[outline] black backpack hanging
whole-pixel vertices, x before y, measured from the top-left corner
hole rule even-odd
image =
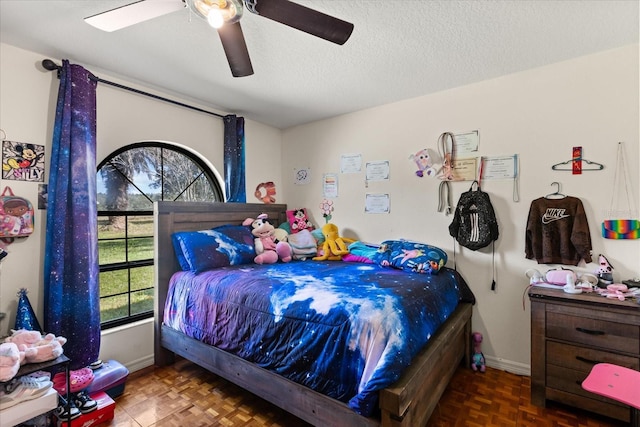
[[[474,181],[468,191],[461,194],[455,211],[453,220],[449,227],[449,233],[459,244],[473,251],[486,247],[499,237],[498,225],[493,207],[490,200],[489,194],[481,190],[478,181]],[[475,184],[477,189],[473,190]]]

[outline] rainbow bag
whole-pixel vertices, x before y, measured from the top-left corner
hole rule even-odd
[[[637,217],[637,211],[633,194],[634,194],[627,171],[623,143],[619,141],[617,153],[617,163],[614,178],[614,182],[609,214],[609,219],[605,219],[602,223],[602,237],[609,239],[640,239],[640,219],[613,219],[618,215],[624,218],[630,218]],[[619,199],[624,198],[620,194],[621,190],[626,197],[627,209],[621,209]]]
[[[630,219],[614,219],[612,220],[604,220],[602,224],[602,237],[609,239],[636,239],[640,238],[640,220]]]

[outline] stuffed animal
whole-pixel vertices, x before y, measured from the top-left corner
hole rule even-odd
[[[15,343],[6,342],[0,344],[0,382],[6,382],[14,378],[24,360],[25,356],[24,351],[20,351]]]
[[[289,244],[285,241],[279,241],[275,236],[276,234],[275,227],[269,223],[267,214],[261,214],[256,219],[248,218],[243,221],[243,225],[252,227],[252,233],[255,237],[255,250],[257,255],[253,261],[258,264],[269,264],[276,263],[279,259],[283,262],[289,262],[292,258],[292,250]]]
[[[483,340],[482,334],[478,332],[474,332],[472,335],[472,341],[474,349],[471,363],[471,367],[473,371],[479,371],[482,373],[484,373],[486,369],[485,364],[485,359],[483,354],[481,350],[481,344]]]
[[[17,344],[19,350],[24,351],[25,355],[24,363],[39,363],[55,359],[64,353],[62,347],[66,342],[66,338],[62,337],[57,337],[53,334],[47,334],[43,336],[40,332],[21,329],[12,331],[12,335],[6,338],[4,342]]]
[[[339,236],[339,229],[335,224],[327,223],[322,228],[322,233],[325,239],[321,250],[322,254],[312,259],[315,260],[341,260],[343,255],[349,254],[348,246],[349,242],[354,244],[355,240],[342,237]]]

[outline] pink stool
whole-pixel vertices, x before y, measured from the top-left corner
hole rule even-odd
[[[631,421],[630,425],[633,427],[640,427],[640,372],[628,368],[606,363],[595,364],[590,373],[582,383],[582,388],[590,392],[604,396],[618,401],[631,407]]]

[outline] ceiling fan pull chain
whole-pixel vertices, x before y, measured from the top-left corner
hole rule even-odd
[[[258,0],[244,0],[244,3],[247,10],[255,14],[259,15],[259,14],[256,8]]]

